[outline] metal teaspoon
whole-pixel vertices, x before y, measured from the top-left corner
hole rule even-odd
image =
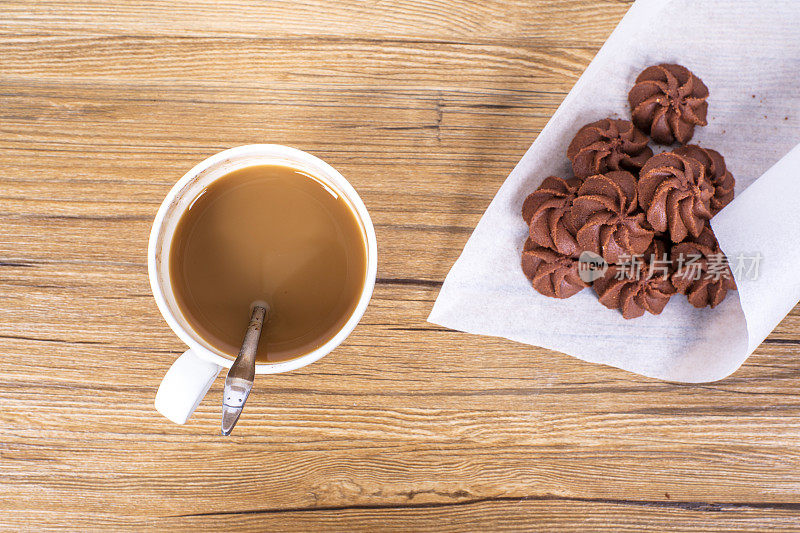
[[[226,377],[223,396],[221,433],[226,436],[230,434],[239,418],[253,385],[254,380],[256,355],[263,325],[266,320],[270,307],[265,301],[255,301],[251,306],[252,311],[250,321],[241,348]]]

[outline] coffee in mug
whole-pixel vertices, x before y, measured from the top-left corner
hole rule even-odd
[[[234,170],[209,184],[191,204],[178,221],[170,250],[169,265],[176,300],[181,311],[192,327],[206,342],[231,357],[236,356],[248,323],[251,302],[264,300],[270,305],[270,316],[263,332],[257,356],[257,362],[280,362],[308,353],[325,344],[339,331],[354,311],[361,295],[367,267],[366,237],[354,211],[342,194],[309,173],[282,165],[255,165]]]
[[[368,306],[377,275],[377,244],[374,228],[365,205],[349,182],[331,166],[310,154],[286,146],[261,144],[236,147],[214,155],[189,170],[170,190],[156,214],[148,247],[148,271],[154,298],[167,324],[189,348],[173,362],[161,383],[155,398],[155,408],[172,422],[185,423],[213,383],[220,370],[232,366],[249,321],[250,305],[255,300],[266,300],[271,306],[269,322],[261,338],[262,351],[256,365],[255,374],[277,374],[298,369],[321,359],[343,342],[356,326]]]

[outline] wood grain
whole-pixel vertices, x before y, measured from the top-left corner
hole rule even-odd
[[[739,371],[721,382],[704,385],[664,383],[507,341],[452,332],[425,322],[443,278],[498,188],[629,6],[627,1],[509,0],[291,1],[91,2],[5,0],[0,6],[0,346],[0,528],[10,530],[198,530],[427,530],[796,531],[800,526],[800,310],[795,309]],[[335,165],[361,193],[377,227],[380,261],[376,292],[363,321],[343,346],[313,366],[258,381],[233,438],[218,437],[220,379],[186,426],[171,425],[151,407],[159,380],[183,347],[162,319],[149,292],[145,247],[154,212],[173,183],[196,162],[224,148],[253,142],[278,142],[310,151]]]

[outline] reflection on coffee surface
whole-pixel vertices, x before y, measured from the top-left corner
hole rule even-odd
[[[306,354],[330,340],[343,326],[356,308],[364,284],[367,265],[364,233],[353,210],[342,196],[311,176],[285,166],[260,165],[236,170],[210,184],[179,220],[170,252],[170,272],[177,301],[184,315],[198,334],[210,344],[232,357],[236,356],[248,323],[251,301],[264,299],[272,308],[261,340],[257,359],[261,362],[282,361]]]

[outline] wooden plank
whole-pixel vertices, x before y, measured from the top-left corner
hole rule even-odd
[[[629,6],[629,1],[609,0],[592,1],[580,0],[493,0],[478,2],[467,0],[420,0],[378,1],[341,0],[334,2],[321,0],[253,2],[245,4],[234,0],[198,0],[178,3],[161,0],[146,0],[123,4],[94,0],[80,3],[63,0],[42,2],[35,0],[8,0],[1,6],[5,16],[0,28],[14,35],[39,35],[46,33],[90,35],[124,34],[128,35],[232,38],[309,37],[451,41],[539,40],[549,42],[583,44],[599,47]]]
[[[545,497],[539,499],[481,500],[452,505],[418,506],[407,504],[389,508],[353,508],[301,509],[278,511],[262,508],[246,514],[214,514],[140,519],[124,518],[114,514],[48,513],[45,524],[62,524],[65,519],[79,528],[135,529],[139,531],[194,531],[224,527],[228,530],[243,531],[275,530],[305,532],[311,530],[342,531],[435,531],[448,532],[471,531],[533,531],[556,532],[593,531],[638,532],[648,529],[664,532],[703,532],[724,530],[730,532],[762,532],[768,527],[770,531],[793,532],[797,530],[796,507],[709,505],[702,502],[590,501],[574,501]],[[9,525],[27,526],[32,515],[24,510],[10,518]]]

